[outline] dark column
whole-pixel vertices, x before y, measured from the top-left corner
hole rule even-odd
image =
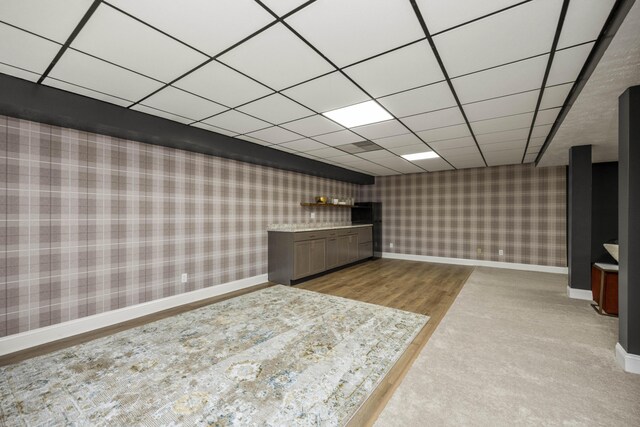
[[[591,237],[592,179],[591,145],[571,147],[569,153],[568,188],[568,251],[569,285],[572,290],[591,290]]]
[[[619,273],[619,343],[626,352],[630,354],[640,355],[640,86],[635,86],[626,90],[619,99],[619,242],[620,246]]]

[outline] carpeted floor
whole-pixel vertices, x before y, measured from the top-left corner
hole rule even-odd
[[[318,425],[327,426],[344,425],[370,394],[428,320],[426,316],[283,286],[275,286],[218,303],[0,369],[0,425],[199,425],[222,426],[246,425],[261,426]]]
[[[588,302],[569,299],[566,295],[566,276],[552,274],[483,268],[477,268],[472,274],[458,297],[376,422],[376,427],[401,426],[485,425],[490,426],[538,425],[640,426],[640,375],[624,373],[615,362],[614,349],[617,339],[617,319],[597,315]]]

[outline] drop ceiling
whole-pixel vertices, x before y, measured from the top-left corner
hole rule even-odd
[[[216,1],[126,0],[26,0],[0,3],[0,72],[210,131],[375,176],[534,162],[553,124],[613,8],[615,0],[530,0],[526,1],[426,0],[311,0],[220,0]],[[325,112],[373,100],[390,113],[393,119],[348,129],[324,116]],[[401,155],[434,150],[440,157],[409,162]],[[368,142],[366,151],[354,150],[362,141]]]

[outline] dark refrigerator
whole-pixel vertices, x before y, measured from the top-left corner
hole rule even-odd
[[[352,223],[354,224],[373,224],[372,237],[373,235],[373,258],[381,258],[382,254],[382,203],[376,202],[357,202],[352,209],[351,215]]]

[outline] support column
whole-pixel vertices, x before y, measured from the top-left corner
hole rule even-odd
[[[619,267],[619,341],[616,347],[617,360],[626,371],[640,374],[640,86],[634,86],[626,90],[619,98],[619,242],[620,246]]]
[[[572,298],[591,300],[591,225],[592,195],[592,176],[591,145],[584,145],[571,147],[569,153],[568,186],[568,262],[569,272],[568,295]]]

